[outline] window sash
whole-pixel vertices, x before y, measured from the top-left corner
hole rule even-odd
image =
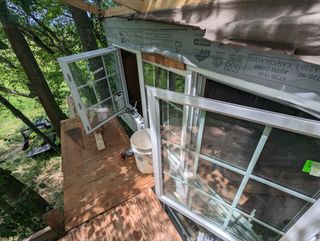
[[[224,231],[226,228],[234,211],[242,213],[236,206],[243,191],[249,179],[252,179],[297,197],[315,205],[320,202],[314,199],[295,191],[277,184],[268,180],[256,176],[252,174],[255,165],[261,153],[262,148],[266,142],[270,132],[273,127],[280,129],[305,135],[320,138],[320,123],[316,121],[301,118],[248,107],[228,103],[179,93],[162,89],[147,86],[148,106],[150,111],[149,115],[151,132],[151,137],[153,148],[153,156],[154,174],[156,186],[156,193],[159,198],[170,206],[185,214],[185,215],[207,228],[221,237],[231,241],[235,239]],[[182,105],[185,107],[194,107],[199,109],[216,113],[264,125],[265,129],[256,148],[255,152],[246,171],[243,171],[230,165],[208,157],[206,159],[216,164],[227,168],[233,171],[240,172],[244,177],[233,201],[231,205],[229,205],[230,209],[227,220],[226,220],[222,229],[218,227],[174,201],[163,193],[163,174],[161,152],[160,115],[160,100],[162,100]],[[200,158],[206,157],[199,153],[201,144],[201,135],[197,140],[197,146],[195,156],[195,163]],[[284,233],[259,220],[255,220],[260,224],[281,235],[284,235]],[[200,130],[205,121],[200,122]],[[183,143],[179,148],[184,149]]]
[[[85,128],[86,133],[89,134],[103,125],[119,114],[123,113],[126,109],[130,107],[126,83],[123,68],[120,50],[115,47],[110,47],[108,48],[100,49],[92,51],[85,52],[69,56],[58,58],[58,61],[62,70],[64,77],[67,82],[74,100],[77,111],[82,121]],[[71,71],[69,64],[74,63],[78,61],[90,59],[97,57],[101,57],[102,63],[104,68],[106,72],[106,76],[102,78],[95,80],[91,80],[91,82],[80,86],[77,86]],[[115,57],[117,67],[119,71],[118,74],[119,80],[121,83],[122,88],[121,90],[123,95],[124,101],[124,106],[118,111],[114,98],[114,94],[112,91],[110,83],[109,78],[117,74],[112,73],[108,73],[106,68],[105,61],[102,57],[108,53],[113,53]],[[98,106],[102,103],[111,99],[114,111],[113,115],[110,116],[106,119],[99,123],[95,127],[91,126],[87,113],[88,110],[96,106]],[[90,85],[93,87],[94,94],[98,102],[88,107],[85,106],[81,99],[79,92],[82,88],[85,88]],[[108,87],[110,95],[107,99],[99,100],[95,86],[97,82],[106,80]]]

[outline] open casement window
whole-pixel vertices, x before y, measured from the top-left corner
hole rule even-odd
[[[126,83],[124,77],[123,68],[119,49],[110,46],[109,48],[86,52],[70,56],[64,57],[58,59],[60,65],[63,71],[64,76],[68,84],[78,112],[87,133],[91,132],[98,128],[112,118],[122,113],[128,108],[132,110],[129,104]]]
[[[225,240],[262,241],[305,241],[300,237],[312,237],[316,229],[319,229],[320,215],[314,215],[314,210],[320,207],[320,173],[319,166],[315,166],[311,173],[304,172],[304,164],[310,160],[318,164],[320,155],[320,123],[316,121],[200,97],[189,95],[152,87],[147,87],[151,136],[153,148],[153,160],[157,196],[164,202],[211,231]],[[168,114],[168,107],[171,103],[184,112],[172,111]],[[291,160],[290,165],[284,165],[283,157]],[[303,220],[308,220],[309,226],[304,226]],[[192,114],[184,115],[185,110]],[[304,233],[299,234],[298,229]]]

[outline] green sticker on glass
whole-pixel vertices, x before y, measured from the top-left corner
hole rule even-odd
[[[311,171],[312,166],[314,161],[310,160],[307,160],[304,165],[302,169],[302,171],[306,173],[310,173]]]
[[[311,160],[307,160],[304,165],[302,169],[303,172],[307,173],[312,176],[319,177],[320,177],[320,162],[315,161]]]

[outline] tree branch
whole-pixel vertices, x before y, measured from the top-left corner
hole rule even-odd
[[[52,30],[48,27],[40,20],[31,13],[29,13],[28,16],[29,16],[45,31],[47,36],[52,39],[56,40],[57,44],[60,44],[57,47],[61,49],[62,51],[63,52],[67,54],[71,54],[71,51],[68,49],[62,44],[61,44],[62,42],[53,30]]]
[[[0,86],[0,90],[1,92],[11,94],[20,96],[28,98],[31,98],[33,99],[37,96],[35,96],[30,93],[24,93],[14,90],[7,88],[3,86]]]
[[[24,35],[25,35],[33,41],[39,47],[43,49],[49,53],[50,54],[54,54],[54,51],[45,44],[34,32],[29,29],[26,28],[22,26],[19,26],[19,28]]]
[[[0,62],[5,63],[9,67],[13,69],[17,69],[17,66],[11,62],[11,61],[6,58],[2,56],[0,56]]]

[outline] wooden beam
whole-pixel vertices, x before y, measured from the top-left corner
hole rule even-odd
[[[73,99],[72,96],[67,96],[66,101],[67,101],[67,105],[69,114],[69,118],[73,118],[77,116],[77,114],[75,104]]]
[[[102,133],[103,129],[101,128],[99,129],[95,131],[94,130],[94,135],[96,143],[96,144],[98,151],[102,151],[102,150],[106,149]]]
[[[144,0],[143,2],[143,6],[141,12],[145,13],[157,11],[173,9],[177,9],[188,6],[192,6],[208,3],[213,1],[211,0]]]
[[[97,7],[93,5],[85,3],[81,0],[61,0],[65,3],[72,6],[83,10],[94,14],[99,15],[99,14],[101,10]]]
[[[163,56],[159,54],[142,53],[142,59],[150,62],[162,65],[166,67],[179,69],[184,70],[186,70],[186,65],[182,63],[177,61]]]
[[[55,232],[48,226],[43,229],[24,239],[24,241],[54,241],[58,239],[59,237],[59,235]]]
[[[133,10],[140,12],[142,11],[144,5],[144,1],[140,0],[114,0],[115,2],[124,6]]]
[[[132,9],[128,8],[124,6],[119,6],[117,7],[109,8],[105,10],[104,15],[104,17],[108,17],[124,15],[136,13],[136,11]]]
[[[112,7],[112,8],[105,9],[101,9],[93,5],[89,4],[86,3],[81,0],[61,0],[65,3],[74,7],[78,8],[96,15],[100,15],[99,14],[103,17],[109,17],[123,15],[129,14],[136,13],[136,11],[132,9],[125,6]]]
[[[59,211],[55,209],[48,211],[44,216],[43,215],[44,221],[59,237],[63,237],[65,235],[64,224],[64,218],[63,214]]]
[[[122,6],[105,9],[101,9],[96,6],[86,3],[81,0],[62,0],[64,3],[91,13],[96,15],[100,15],[103,17],[108,17],[125,15],[132,14],[137,12],[146,13],[157,11],[167,10],[172,9],[178,9],[187,6],[193,6],[208,3],[212,1],[208,0],[142,0],[113,0]]]

